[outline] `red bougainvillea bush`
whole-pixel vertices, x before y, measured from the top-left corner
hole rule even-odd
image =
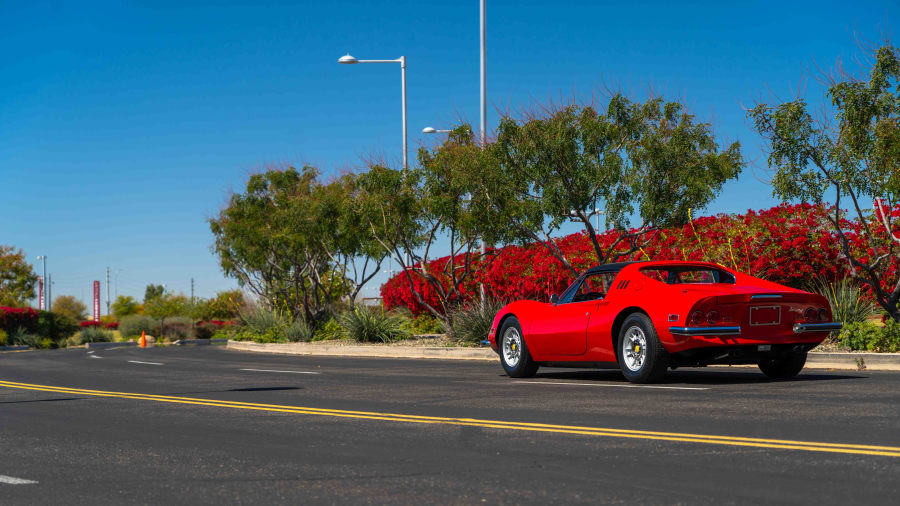
[[[103,322],[91,320],[86,320],[88,321],[83,321],[79,323],[79,326],[83,328],[91,327],[95,327],[99,328],[104,326]]]
[[[0,306],[0,329],[4,330],[8,333],[12,333],[15,329],[22,328],[32,331],[37,322],[39,312],[29,307],[20,308],[18,307],[12,307]]]
[[[848,275],[850,265],[842,253],[839,239],[827,221],[824,208],[808,204],[784,204],[769,209],[733,215],[719,215],[694,219],[684,227],[661,230],[643,249],[619,260],[692,260],[714,262],[748,274],[798,288],[807,287],[814,278],[834,280]],[[477,273],[463,290],[463,303],[478,296],[478,282],[484,282],[487,292],[503,300],[531,299],[547,301],[551,294],[563,292],[575,276],[540,243],[522,246],[507,246],[498,251],[491,265]],[[405,307],[417,314],[425,311],[412,292],[406,273],[400,273],[389,279],[380,289],[386,308]],[[577,233],[557,239],[557,245],[577,271],[583,271],[596,263],[596,255],[586,234]],[[887,244],[886,240],[876,241],[876,248],[870,247],[857,222],[843,221],[843,228],[853,253],[865,262]],[[411,281],[432,307],[441,307],[432,288],[414,273]],[[598,236],[602,249],[608,249],[618,236],[617,232],[609,231]],[[431,261],[427,267],[438,273],[449,258],[445,257]],[[890,264],[886,281],[895,280],[897,265]],[[893,215],[900,217],[900,208]],[[874,234],[883,238],[884,232]]]

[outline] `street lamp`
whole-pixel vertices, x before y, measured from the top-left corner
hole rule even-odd
[[[42,303],[43,309],[49,311],[48,296],[48,287],[46,266],[46,262],[47,258],[46,255],[37,256],[37,260],[42,260],[43,266],[43,282],[44,286],[42,295],[43,299]]]
[[[406,57],[402,56],[396,59],[378,60],[359,60],[348,53],[344,56],[338,59],[338,63],[343,64],[372,63],[399,63],[401,67],[401,87],[402,109],[402,124],[403,146],[403,165],[404,169],[408,169],[407,129],[406,81]]]
[[[453,130],[445,129],[436,129],[432,127],[428,126],[428,127],[423,128],[422,133],[428,134],[441,133],[449,133]]]

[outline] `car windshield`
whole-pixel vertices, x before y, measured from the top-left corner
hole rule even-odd
[[[641,273],[651,278],[664,283],[671,284],[706,284],[721,283],[734,284],[735,280],[734,276],[726,271],[710,267],[700,266],[661,266],[659,267],[648,267],[640,270]]]
[[[602,299],[608,291],[611,286],[613,281],[618,273],[618,271],[609,271],[607,272],[599,272],[585,275],[579,278],[563,292],[563,295],[559,298],[559,303],[580,302]]]

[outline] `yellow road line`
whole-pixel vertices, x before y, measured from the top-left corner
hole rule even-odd
[[[261,411],[401,422],[410,423],[439,424],[513,430],[625,438],[712,444],[764,448],[900,457],[900,447],[770,439],[652,431],[590,427],[465,418],[442,417],[389,413],[329,409],[298,406],[264,404],[234,401],[84,389],[23,383],[0,380],[0,387],[101,397],[116,398]]]

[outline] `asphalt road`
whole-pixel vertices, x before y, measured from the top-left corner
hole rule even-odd
[[[900,373],[808,372],[791,381],[773,382],[751,369],[702,369],[674,371],[666,383],[650,388],[629,386],[616,371],[542,369],[537,378],[519,381],[505,377],[499,363],[283,356],[236,352],[214,347],[80,350],[0,354],[0,504],[92,504],[371,503],[432,504],[611,503],[634,504],[886,504],[897,500],[900,484]]]

